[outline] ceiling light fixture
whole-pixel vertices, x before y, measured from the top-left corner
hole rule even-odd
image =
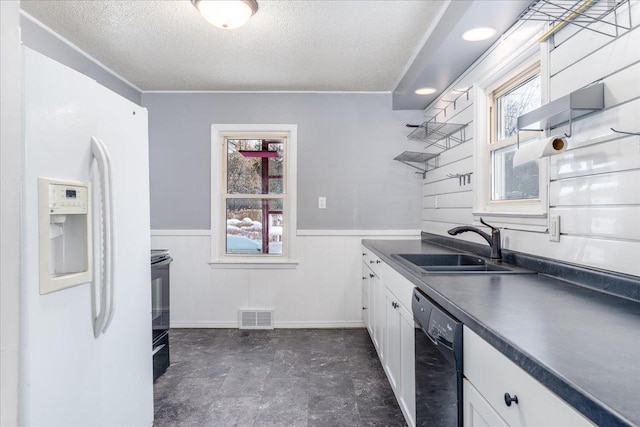
[[[242,26],[255,14],[258,9],[258,5],[256,0],[191,0],[192,4],[199,10],[202,15],[208,22],[217,27],[223,29],[234,29]]]
[[[497,32],[496,28],[488,27],[481,27],[477,28],[474,28],[467,31],[462,34],[462,39],[469,41],[480,41],[488,39],[494,36]]]
[[[435,88],[425,87],[424,88],[420,88],[416,90],[415,89],[415,94],[420,95],[429,95],[435,93],[437,90]]]

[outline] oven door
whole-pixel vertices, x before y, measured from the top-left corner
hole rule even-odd
[[[169,296],[170,291],[169,266],[172,260],[170,258],[155,264],[151,264],[152,309],[152,326],[154,339],[168,329],[170,325],[169,312],[170,301]]]

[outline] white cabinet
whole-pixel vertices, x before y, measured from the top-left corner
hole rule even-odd
[[[404,310],[400,310],[401,316],[400,334],[401,338],[400,371],[400,376],[401,380],[399,398],[401,407],[409,426],[415,426],[415,415],[416,411],[415,406],[415,324],[411,312]]]
[[[363,281],[363,302],[367,292],[368,304],[363,316],[378,355],[407,423],[411,427],[415,426],[415,328],[411,308],[411,299],[414,285],[382,261],[367,248],[362,247],[363,261],[362,272]]]
[[[370,316],[371,311],[370,308],[370,290],[369,292],[370,284],[370,279],[367,274],[366,268],[363,263],[362,274],[362,311],[363,321],[371,336],[372,330]]]
[[[375,275],[372,280],[373,298],[373,305],[375,306],[374,313],[374,317],[372,320],[374,334],[372,339],[378,351],[378,356],[384,367],[386,345],[385,347],[385,341],[387,338],[384,332],[386,317],[386,312],[384,291],[384,287],[379,277]]]
[[[399,388],[400,372],[401,337],[400,333],[401,321],[401,316],[399,310],[399,305],[396,301],[397,298],[385,287],[384,292],[385,322],[384,328],[385,344],[385,354],[384,367],[391,385],[394,390]]]
[[[408,425],[415,426],[415,328],[412,314],[405,306],[399,303],[399,298],[385,286],[385,296],[386,314],[384,334],[385,338],[385,359],[383,364],[389,380]]]
[[[374,323],[374,343],[379,342],[378,355],[405,419],[408,425],[415,426],[415,418],[415,328],[411,311],[411,297],[413,293],[413,284],[403,277],[396,271],[383,262],[374,264],[380,268],[371,280],[373,284],[370,290],[376,301],[376,313]]]
[[[383,304],[380,293],[380,267],[382,263],[380,259],[368,249],[363,246],[361,251],[362,255],[362,275],[363,297],[364,299],[366,294],[367,301],[363,300],[363,306],[367,308],[363,310],[363,319],[366,325],[372,340],[381,360],[384,356],[382,342],[382,322],[381,309]]]
[[[463,367],[466,380],[463,396],[464,410],[464,425],[468,427],[489,425],[494,426],[541,426],[546,425],[567,426],[593,426],[586,418],[516,365],[471,330],[465,327],[463,334],[464,362]],[[506,392],[509,396],[505,397]]]

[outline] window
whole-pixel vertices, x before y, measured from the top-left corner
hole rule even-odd
[[[513,62],[505,61],[501,66],[488,70],[481,80],[474,84],[474,101],[475,148],[474,152],[475,170],[478,176],[474,193],[474,216],[476,220],[480,217],[503,227],[535,231],[545,231],[547,227],[547,207],[548,168],[547,161],[535,161],[514,167],[513,159],[518,147],[518,136],[520,141],[520,147],[545,135],[538,131],[539,124],[530,126],[531,130],[517,130],[517,118],[522,115],[539,107],[546,102],[547,74],[544,47],[532,45],[524,48]]]
[[[518,75],[493,91],[491,98],[490,115],[491,138],[489,148],[491,155],[491,201],[537,199],[539,195],[539,170],[537,162],[530,162],[518,167],[513,167],[513,158],[518,147],[515,140],[517,136],[517,117],[541,106],[541,79],[539,65],[536,64]]]
[[[295,220],[295,154],[296,126],[252,125],[212,125],[212,244],[213,264],[270,264],[291,263],[294,246]]]

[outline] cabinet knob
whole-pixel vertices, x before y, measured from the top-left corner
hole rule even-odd
[[[362,310],[366,310],[368,308],[366,307],[362,307]]]
[[[376,276],[374,274],[370,273],[369,276],[370,274],[370,278],[374,278]]]
[[[376,264],[380,264],[382,262],[380,260],[376,260]]]
[[[399,306],[400,305],[396,302],[392,302],[392,304],[391,304],[393,308],[397,309]]]
[[[518,404],[518,398],[515,394],[513,397],[508,393],[505,393],[504,396],[505,404],[509,407],[510,407],[512,403]]]
[[[373,264],[376,262],[373,260],[368,261],[371,263],[369,264]]]
[[[362,253],[362,256],[366,256],[367,254],[366,253]]]

